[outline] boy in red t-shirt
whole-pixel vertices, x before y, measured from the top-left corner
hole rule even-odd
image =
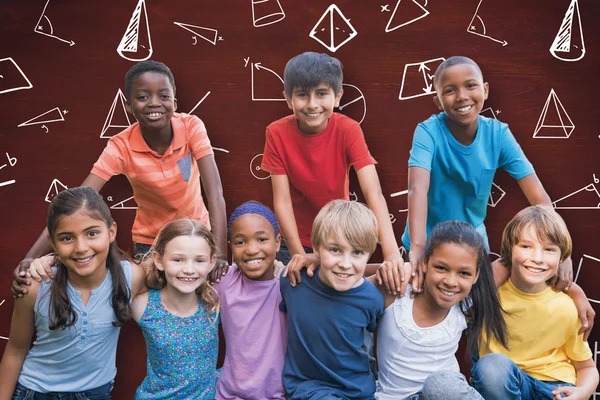
[[[284,73],[284,93],[287,103],[293,114],[278,120],[267,126],[266,140],[261,168],[270,173],[273,190],[275,212],[284,238],[276,258],[293,270],[302,265],[306,265],[310,276],[319,262],[312,252],[310,236],[313,222],[319,210],[330,201],[336,199],[349,200],[349,166],[354,167],[366,202],[377,217],[380,241],[385,262],[402,266],[402,260],[389,217],[387,205],[383,196],[375,166],[376,162],[370,154],[359,123],[333,110],[338,106],[343,93],[342,86],[343,75],[341,61],[326,54],[306,52],[288,60]]]

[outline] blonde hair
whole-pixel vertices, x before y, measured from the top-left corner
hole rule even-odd
[[[314,220],[311,239],[314,248],[317,248],[332,240],[338,243],[343,237],[354,248],[367,252],[371,255],[377,246],[378,238],[378,225],[374,214],[368,207],[361,203],[344,200],[333,200],[323,207]]]
[[[162,227],[154,241],[151,251],[157,253],[162,257],[169,242],[180,236],[191,236],[203,238],[209,246],[211,259],[217,252],[215,239],[211,232],[199,221],[187,218],[173,220]],[[146,284],[149,288],[158,289],[165,287],[167,283],[164,272],[158,269],[154,261],[153,257],[145,257],[142,264],[146,273]],[[218,293],[206,280],[196,291],[205,305],[209,314],[215,313],[215,321],[217,320],[220,303]]]
[[[545,205],[535,205],[526,208],[517,213],[507,225],[503,232],[502,238],[501,257],[501,262],[507,266],[511,265],[512,255],[512,248],[517,245],[522,237],[525,230],[533,227],[538,240],[548,241],[558,246],[561,253],[561,262],[571,256],[572,250],[572,240],[565,223],[561,216],[549,206]]]

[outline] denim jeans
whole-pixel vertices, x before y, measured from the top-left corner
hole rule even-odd
[[[286,239],[281,239],[280,249],[276,254],[276,259],[286,265],[291,261],[292,256],[285,240]],[[309,247],[303,246],[304,250],[307,254],[309,253],[313,253],[313,249]]]
[[[492,353],[484,356],[472,367],[471,378],[471,383],[486,400],[509,400],[513,399],[518,400],[553,400],[552,391],[558,387],[565,386],[574,386],[573,384],[557,381],[544,381],[536,379],[532,377],[523,371],[511,360],[506,355]]]
[[[12,400],[110,400],[111,398],[110,393],[114,385],[114,380],[100,387],[80,392],[55,392],[45,393],[37,392],[17,383],[15,390],[12,397]]]

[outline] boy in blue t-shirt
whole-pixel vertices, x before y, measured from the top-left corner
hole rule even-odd
[[[376,328],[378,318],[383,314],[384,300],[378,289],[363,277],[368,259],[376,247],[378,238],[377,222],[373,213],[364,204],[343,200],[333,200],[318,213],[313,225],[311,240],[320,263],[313,278],[308,278],[305,270],[301,270],[302,284],[292,288],[288,278],[282,277],[280,285],[283,299],[279,308],[288,314],[288,345],[283,374],[283,381],[288,399],[374,399],[375,380],[367,352],[362,348],[365,329],[372,333]]]

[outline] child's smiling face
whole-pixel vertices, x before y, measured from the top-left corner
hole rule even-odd
[[[475,66],[468,64],[457,64],[443,70],[440,74],[435,84],[436,88],[436,94],[434,101],[438,108],[446,112],[446,121],[453,134],[460,134],[467,133],[474,136],[477,130],[478,117],[488,96],[489,87],[487,82],[483,82],[483,78],[480,72]]]
[[[127,104],[128,111],[133,114],[139,123],[142,130],[146,129],[156,131],[170,126],[170,121],[173,114],[177,107],[177,101],[174,96],[174,90],[167,76],[158,72],[147,72],[138,76],[132,83]]]

